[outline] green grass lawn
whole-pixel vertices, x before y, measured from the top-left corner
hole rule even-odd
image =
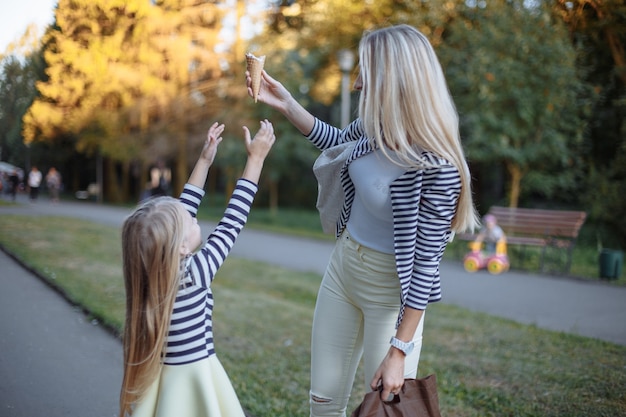
[[[421,376],[436,372],[442,413],[444,417],[515,416],[613,417],[626,415],[626,347],[583,337],[548,331],[452,306],[438,303],[428,307],[420,369]],[[231,378],[244,408],[257,417],[308,416],[308,390],[310,329],[316,294],[321,277],[315,274],[295,273],[285,269],[236,258],[229,258],[214,280],[215,306],[215,335],[217,352]],[[124,318],[124,295],[121,266],[120,230],[88,222],[72,219],[0,215],[0,245],[63,291],[71,301],[82,306],[101,322],[119,334]],[[365,389],[360,372],[349,407],[350,412],[361,399]]]

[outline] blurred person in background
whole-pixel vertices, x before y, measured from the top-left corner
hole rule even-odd
[[[51,167],[48,172],[46,176],[46,184],[50,197],[53,202],[59,202],[59,195],[61,187],[61,174],[57,171],[55,167]]]
[[[37,201],[39,195],[39,191],[42,180],[42,174],[37,167],[38,166],[33,166],[30,171],[28,175],[28,184],[30,195],[30,201],[33,202]]]

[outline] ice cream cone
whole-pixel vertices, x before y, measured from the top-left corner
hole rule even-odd
[[[251,75],[252,85],[253,97],[256,104],[257,100],[260,88],[261,78],[261,73],[263,69],[265,60],[265,56],[257,57],[250,53],[247,53],[246,56],[247,65],[247,69]]]

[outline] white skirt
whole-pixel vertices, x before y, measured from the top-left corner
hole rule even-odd
[[[215,354],[206,359],[186,365],[164,365],[159,377],[152,385],[134,409],[132,417],[245,417],[244,413],[227,374]]]

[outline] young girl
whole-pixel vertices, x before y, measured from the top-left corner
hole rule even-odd
[[[261,128],[252,140],[248,129],[243,127],[248,158],[242,177],[237,183],[223,217],[214,231],[203,244],[196,215],[209,169],[214,159],[225,126],[215,123],[211,126],[199,158],[179,200],[169,197],[159,197],[148,200],[140,206],[125,220],[122,231],[123,267],[126,291],[126,318],[123,342],[124,352],[124,374],[120,398],[120,417],[131,415],[135,417],[152,416],[245,417],[233,388],[214,350],[212,327],[213,295],[209,285],[233,246],[246,221],[257,189],[257,185],[264,161],[275,140],[273,125],[266,120],[261,122]]]

